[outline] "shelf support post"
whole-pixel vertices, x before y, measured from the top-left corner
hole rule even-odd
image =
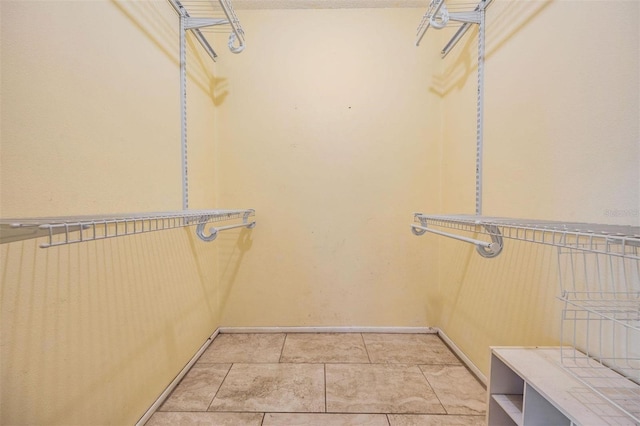
[[[186,79],[187,75],[186,68],[186,17],[184,11],[181,7],[182,13],[179,14],[179,22],[180,28],[179,32],[180,40],[180,91],[181,113],[181,163],[182,175],[182,206],[183,210],[188,210],[188,188],[187,135],[187,118],[186,111],[187,107],[186,96]]]
[[[479,216],[482,215],[482,188],[483,166],[483,132],[484,110],[483,104],[484,96],[484,67],[485,45],[485,5],[478,7],[479,18],[478,31],[478,43],[477,92],[477,121],[476,150],[476,175],[475,214]]]

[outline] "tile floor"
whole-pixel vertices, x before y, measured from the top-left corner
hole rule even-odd
[[[485,389],[435,334],[296,333],[292,334],[219,334],[156,413],[152,416],[147,425],[234,425],[243,426],[346,425],[399,426],[442,425],[483,425],[485,416]]]

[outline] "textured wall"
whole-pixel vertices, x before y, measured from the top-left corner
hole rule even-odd
[[[4,1],[0,3],[2,18],[1,216],[18,217],[146,212],[181,209],[180,125],[177,16],[167,2],[38,2]],[[41,250],[36,240],[0,245],[1,315],[1,424],[134,424],[219,324],[221,294],[215,276],[217,245],[199,241],[192,230],[181,229]],[[197,208],[214,208],[213,171],[210,167],[214,103],[210,90],[212,64],[191,48],[189,56],[189,111],[191,206]]]
[[[340,10],[283,10],[243,11],[241,20],[252,41],[238,58],[224,58],[216,65],[216,77],[223,79],[229,94],[217,112],[219,149],[216,159],[221,184],[219,194],[222,204],[255,206],[260,222],[252,234],[252,249],[243,258],[243,265],[224,286],[229,289],[222,322],[230,326],[424,326],[429,316],[425,293],[435,280],[437,261],[436,245],[417,240],[409,231],[413,211],[438,205],[438,188],[440,120],[437,97],[428,90],[429,75],[438,64],[436,55],[413,45],[414,29],[424,12],[417,9],[348,9]]]
[[[576,2],[567,1],[539,2],[496,1],[487,12],[485,102],[484,179],[484,215],[493,216],[618,224],[639,225],[640,191],[640,39],[638,2]],[[496,259],[481,259],[468,244],[450,241],[442,241],[440,269],[441,316],[438,323],[484,372],[488,371],[489,345],[533,345],[558,344],[561,306],[554,298],[560,294],[555,249],[506,240],[504,252]],[[469,37],[443,61],[443,78],[434,79],[434,83],[443,93],[444,138],[443,142],[442,209],[448,213],[473,213],[475,172],[476,37]],[[603,21],[613,24],[603,29]]]

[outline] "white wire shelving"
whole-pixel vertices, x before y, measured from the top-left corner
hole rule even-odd
[[[476,126],[475,198],[475,215],[482,215],[483,169],[484,124],[484,73],[485,51],[485,11],[493,0],[482,0],[472,3],[453,0],[431,0],[428,8],[417,28],[416,46],[418,46],[429,28],[442,29],[448,26],[456,25],[460,27],[441,51],[443,59],[464,36],[473,25],[478,25],[477,72]],[[485,247],[488,258],[492,252],[491,248]]]
[[[458,27],[457,31],[441,51],[443,59],[463,37],[473,24],[481,24],[483,12],[490,4],[493,0],[482,0],[474,2],[435,0],[431,0],[427,9],[418,26],[415,45],[419,46],[426,33],[429,28],[433,28],[438,30],[447,27]]]
[[[182,32],[190,31],[198,41],[214,62],[218,56],[212,47],[207,35],[217,32],[226,31],[230,28],[228,46],[232,53],[239,53],[243,51],[245,47],[245,34],[239,19],[230,0],[168,0],[181,19]]]
[[[206,35],[220,31],[227,31],[229,25],[231,29],[229,34],[228,47],[231,52],[237,54],[242,52],[245,48],[245,33],[230,0],[167,0],[179,16],[180,93],[181,146],[182,166],[182,182],[183,194],[182,207],[184,211],[189,209],[188,150],[187,123],[187,32],[191,32],[196,39],[214,62],[218,56]]]
[[[536,220],[480,216],[476,215],[428,215],[421,213],[415,213],[412,228],[415,235],[422,235],[426,232],[431,232],[453,238],[462,239],[462,235],[448,233],[427,227],[428,225],[488,236],[492,239],[491,243],[468,237],[464,237],[466,241],[486,249],[490,244],[495,244],[493,250],[502,250],[503,243],[501,238],[505,238],[571,249],[633,259],[640,259],[638,252],[640,245],[640,227],[620,225],[613,225]]]
[[[415,213],[411,230],[416,236],[429,232],[473,244],[482,257],[495,257],[505,249],[504,239],[508,239],[557,247],[560,292],[559,299],[563,302],[562,321],[562,364],[569,372],[640,425],[640,227],[632,226],[531,220],[470,215],[430,215]]]
[[[253,209],[242,210],[199,210],[126,214],[64,217],[9,219],[0,219],[0,243],[6,243],[42,237],[47,239],[39,246],[43,248],[106,239],[192,226],[196,226],[196,234],[204,241],[213,241],[221,231],[242,227],[252,229],[257,222],[248,220],[256,215]],[[208,223],[231,221],[235,219],[241,219],[241,223],[229,224],[205,229]]]
[[[220,231],[242,227],[251,228],[255,227],[255,222],[248,219],[256,215],[254,209],[234,210],[189,210],[188,196],[187,125],[187,108],[186,95],[187,82],[186,59],[187,54],[186,35],[190,31],[214,62],[217,56],[205,34],[209,34],[221,31],[229,31],[228,47],[232,53],[241,53],[245,47],[244,31],[230,0],[167,0],[179,16],[180,26],[180,77],[182,176],[183,190],[183,211],[163,212],[38,218],[0,219],[0,244],[42,237],[47,240],[39,246],[43,248],[138,234],[191,226],[196,226],[196,235],[204,241],[213,241]],[[243,222],[204,229],[208,223],[227,221],[241,218]]]

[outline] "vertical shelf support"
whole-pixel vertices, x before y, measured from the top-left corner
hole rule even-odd
[[[478,49],[477,88],[477,116],[476,147],[476,183],[475,206],[475,214],[479,216],[482,215],[482,188],[483,166],[483,132],[484,110],[484,66],[485,44],[485,11],[484,7],[479,7],[478,13],[479,13]]]
[[[219,0],[221,8],[227,19],[196,16],[203,13],[205,1],[189,0],[168,0],[171,5],[179,16],[179,39],[180,86],[181,121],[182,189],[182,202],[183,210],[188,210],[189,206],[188,191],[188,156],[187,133],[187,57],[186,34],[189,30],[215,63],[217,55],[200,30],[201,28],[222,25],[230,25],[232,30],[230,36],[228,45],[231,53],[239,53],[243,51],[245,46],[244,39],[244,32],[229,0]],[[187,3],[196,3],[191,11],[196,11],[194,16],[187,11]],[[214,10],[208,10],[208,14]]]
[[[492,0],[481,0],[472,11],[448,12],[445,5],[445,0],[432,0],[418,27],[416,46],[419,45],[427,30],[431,27],[438,29],[444,28],[448,22],[461,22],[462,25],[441,51],[442,59],[446,56],[474,24],[478,25],[478,58],[477,81],[477,106],[476,129],[475,194],[475,215],[482,216],[482,193],[483,187],[482,183],[483,171],[483,132],[484,110],[484,70],[485,48],[485,11]]]
[[[181,154],[182,162],[181,166],[182,170],[182,206],[183,210],[187,210],[189,205],[188,198],[188,176],[187,123],[186,108],[187,110],[186,93],[186,35],[186,22],[187,17],[184,8],[180,7],[180,12],[179,16],[180,28],[179,32],[180,42],[180,91],[181,113]]]

